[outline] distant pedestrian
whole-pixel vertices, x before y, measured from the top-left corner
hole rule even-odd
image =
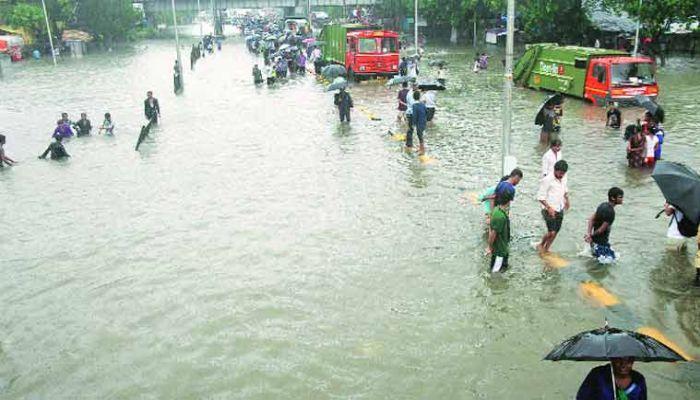
[[[550,148],[542,157],[542,176],[543,178],[554,172],[554,167],[556,163],[562,159],[562,143],[560,139],[553,139],[550,144]]]
[[[644,144],[645,153],[644,154],[644,162],[645,166],[652,168],[655,164],[656,161],[655,154],[659,146],[659,139],[651,129],[649,129],[646,134],[644,138],[645,139]]]
[[[425,104],[420,101],[420,92],[417,91],[413,92],[412,119],[419,141],[419,155],[423,155],[425,153],[424,134],[427,122],[427,109]],[[411,149],[413,146],[413,134],[412,130],[406,135],[406,148]]]
[[[508,270],[509,244],[511,238],[510,231],[510,223],[508,209],[510,203],[512,199],[509,194],[504,193],[497,196],[495,200],[495,206],[491,214],[487,253],[491,255],[490,270],[493,273]]]
[[[440,85],[445,86],[446,83],[445,72],[441,63],[439,66],[438,64],[437,77],[437,81]]]
[[[340,122],[351,122],[351,110],[354,106],[353,101],[349,93],[344,89],[340,89],[340,91],[334,95],[334,104],[338,107]]]
[[[407,96],[409,92],[408,86],[408,82],[403,82],[401,90],[400,89],[397,96],[398,102],[398,111],[397,121],[407,120],[405,115],[408,107],[407,104]]]
[[[68,122],[67,122],[63,119],[59,119],[58,121],[57,119],[56,127],[52,134],[52,136],[60,136],[64,138],[69,138],[73,136],[73,132]]]
[[[625,135],[629,137],[627,145],[627,154],[628,166],[631,168],[641,168],[644,162],[645,138],[641,132],[641,128],[637,125],[629,125],[626,129]]]
[[[608,201],[600,204],[593,215],[588,219],[587,231],[584,237],[585,241],[591,245],[591,253],[601,263],[610,263],[616,260],[616,255],[610,244],[609,239],[612,224],[615,220],[615,206],[623,204],[624,198],[624,194],[623,190],[617,187],[612,187],[608,192]]]
[[[17,162],[15,161],[6,155],[4,150],[4,146],[6,142],[6,138],[4,135],[0,134],[0,168],[3,168],[5,163],[9,166],[13,166],[12,165]]]
[[[70,156],[65,149],[62,143],[62,138],[59,134],[53,137],[55,140],[48,147],[43,154],[38,157],[40,159],[45,159],[50,152],[50,158],[53,160],[59,160]]]
[[[433,120],[436,110],[436,98],[437,92],[433,90],[429,90],[423,93],[423,101],[427,110],[427,121],[430,122]]]
[[[543,123],[540,135],[540,142],[544,144],[548,143],[557,137],[554,137],[556,130],[556,120],[557,116],[552,103],[547,103],[545,106],[543,111],[544,115],[544,123]]]
[[[407,108],[405,114],[406,119],[408,126],[406,136],[413,134],[414,125],[413,114],[414,94],[418,92],[419,93],[418,87],[416,83],[412,83],[408,92],[406,96],[406,100]]]
[[[567,183],[565,177],[568,170],[568,164],[563,160],[558,160],[554,166],[554,172],[541,180],[537,198],[542,208],[542,215],[546,223],[547,231],[538,246],[538,250],[545,253],[548,252],[560,229],[563,221],[564,212],[568,210],[570,206]]]
[[[655,136],[657,137],[658,141],[658,145],[655,151],[655,160],[657,161],[661,160],[662,150],[662,146],[664,142],[665,138],[665,131],[662,125],[663,124],[657,123],[654,130]]]
[[[667,231],[667,241],[666,246],[667,250],[671,250],[679,252],[686,250],[690,238],[698,236],[698,224],[691,221],[685,216],[681,210],[668,203],[664,204],[664,212],[666,215],[671,217]]]
[[[621,127],[622,121],[621,113],[618,107],[618,102],[609,102],[609,108],[606,113],[606,127],[610,127],[614,129],[618,129]]]
[[[144,101],[144,113],[147,120],[152,121],[157,124],[160,117],[161,113],[158,100],[154,97],[152,91],[147,91],[147,97]]]
[[[401,76],[407,76],[408,74],[408,63],[406,57],[402,57],[398,67],[400,77]]]
[[[105,134],[109,135],[113,135],[115,126],[110,113],[105,113],[104,116],[104,120],[102,124],[99,128],[99,133],[102,133],[103,130]]]
[[[81,119],[76,122],[74,126],[76,127],[77,132],[77,136],[85,136],[90,135],[92,127],[91,122],[87,117],[87,113],[81,113]]]
[[[258,64],[255,64],[252,71],[252,75],[254,79],[254,84],[262,84],[264,81],[262,75],[262,73],[258,66]]]

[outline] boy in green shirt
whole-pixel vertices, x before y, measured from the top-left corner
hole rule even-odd
[[[496,197],[495,202],[496,206],[491,213],[490,227],[488,239],[488,248],[487,252],[491,254],[490,271],[495,272],[505,271],[508,267],[508,260],[510,236],[510,223],[508,215],[508,208],[513,196],[507,192],[503,192]]]

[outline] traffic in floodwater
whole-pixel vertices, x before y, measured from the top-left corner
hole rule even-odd
[[[446,90],[437,93],[435,118],[425,129],[425,158],[391,135],[407,129],[396,122],[399,88],[374,79],[348,85],[354,103],[350,123],[340,123],[333,93],[312,74],[294,76],[273,85],[254,85],[252,67],[263,60],[248,51],[243,38],[230,38],[216,51],[183,70],[184,92],[173,95],[173,41],[146,41],[126,49],[61,60],[56,68],[47,60],[4,67],[0,101],[1,133],[7,137],[4,150],[17,164],[0,170],[1,259],[0,308],[0,399],[148,398],[256,398],[329,399],[333,398],[552,399],[573,398],[586,373],[601,363],[542,361],[564,339],[605,324],[654,336],[688,358],[700,358],[700,289],[693,287],[695,244],[685,253],[665,251],[668,217],[654,218],[665,200],[648,169],[629,168],[622,131],[606,128],[606,109],[566,97],[559,132],[567,171],[570,206],[550,253],[540,255],[533,247],[546,231],[538,198],[543,148],[534,118],[549,92],[515,88],[512,151],[523,174],[510,209],[511,242],[507,271],[491,275],[483,210],[476,197],[501,178],[502,77],[501,48],[488,48],[489,68],[472,72],[474,48],[428,46],[419,75],[435,78],[438,68],[428,60],[445,60]],[[666,111],[663,159],[700,167],[698,147],[700,63],[679,56],[658,70],[659,102]],[[696,362],[634,364],[644,376],[650,399],[696,399],[700,391],[700,369]],[[609,237],[619,257],[614,265],[601,265],[587,254],[586,222],[614,185],[625,191]],[[70,159],[37,160],[48,145],[61,111],[76,121],[84,111],[92,121],[93,135],[62,140]],[[160,121],[134,151],[144,119],[144,100],[149,89],[160,102]],[[620,107],[624,126],[643,116],[642,107]],[[108,112],[113,135],[96,134]],[[183,55],[192,44],[182,39]]]

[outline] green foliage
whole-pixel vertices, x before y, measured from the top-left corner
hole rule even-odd
[[[527,37],[528,41],[534,42],[543,41],[551,41],[568,44],[579,43],[584,35],[590,31],[591,25],[581,0],[528,0],[518,2],[518,12],[521,26]]]
[[[692,16],[700,16],[700,1],[696,0],[644,0],[640,9],[638,0],[603,0],[603,4],[611,9],[619,12],[624,11],[634,18],[641,16],[642,29],[644,34],[654,37],[658,37],[668,29],[669,24],[673,22],[686,23],[690,21]]]
[[[110,43],[114,40],[122,40],[127,38],[129,33],[133,30],[140,17],[139,13],[134,9],[130,0],[82,0],[77,12],[78,20],[86,26],[91,33],[95,34],[96,37]]]
[[[30,32],[38,34],[45,32],[44,16],[42,7],[31,4],[21,3],[13,6],[6,18],[6,22],[10,25],[14,27],[27,29]]]

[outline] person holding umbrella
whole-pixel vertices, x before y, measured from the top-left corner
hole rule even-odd
[[[698,236],[698,225],[700,221],[700,176],[693,170],[683,164],[663,161],[661,161],[656,164],[652,177],[656,182],[665,198],[667,203],[673,206],[674,209],[682,212],[682,218],[677,222],[677,226],[679,233],[686,238],[696,236]],[[696,274],[694,282],[695,286],[700,286],[700,248],[695,259]]]
[[[647,389],[644,376],[632,368],[635,361],[648,362],[665,362],[688,361],[683,355],[652,337],[641,333],[609,327],[607,323],[603,328],[582,332],[566,340],[557,346],[546,356],[544,360],[557,361],[609,361],[609,364],[604,365],[593,368],[582,383],[577,393],[576,400],[647,400]]]
[[[612,358],[610,363],[612,368],[607,365],[603,365],[593,368],[582,383],[577,393],[576,400],[610,400],[614,399],[612,386],[614,381],[616,391],[617,399],[638,400],[647,400],[647,390],[644,376],[640,373],[632,369],[634,358],[630,357],[624,358]]]

